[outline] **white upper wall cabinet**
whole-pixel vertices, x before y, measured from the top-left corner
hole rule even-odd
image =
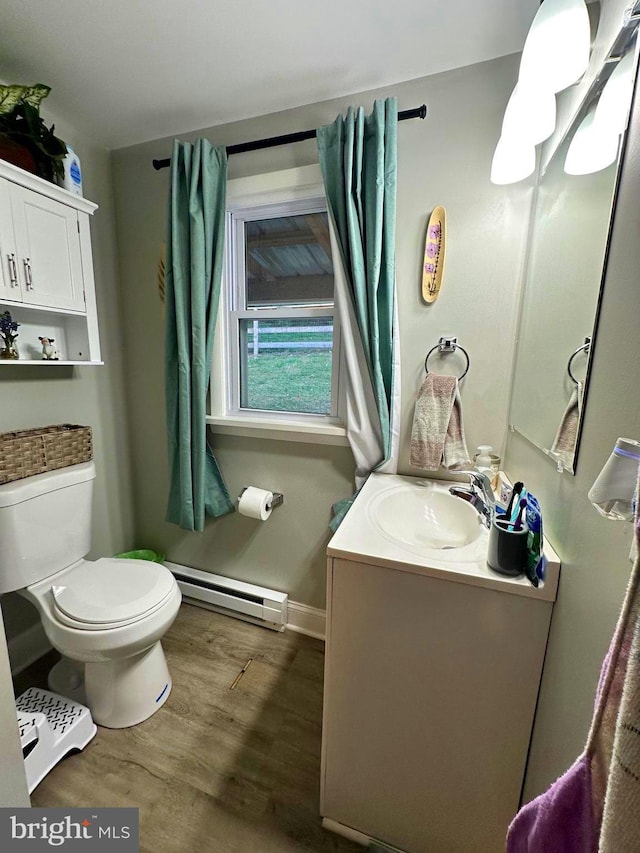
[[[89,215],[95,211],[96,205],[12,165],[0,160],[0,312],[8,310],[21,327],[17,341],[19,360],[7,362],[14,365],[43,360],[38,337],[54,338],[60,360],[51,363],[100,363],[100,356],[89,224]]]
[[[35,305],[80,311],[85,311],[84,284],[80,248],[80,238],[77,211],[65,204],[35,193],[31,190],[12,184],[10,190],[16,250],[19,261],[18,275],[21,279],[21,294],[24,302]]]
[[[0,300],[22,300],[22,293],[17,275],[17,260],[11,208],[10,189],[11,183],[0,179]]]

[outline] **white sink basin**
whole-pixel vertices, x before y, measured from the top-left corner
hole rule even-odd
[[[496,574],[487,565],[488,531],[476,510],[465,501],[448,493],[450,486],[462,484],[396,474],[373,473],[359,493],[351,509],[329,543],[327,551],[330,558],[407,571],[444,580],[484,587],[491,590],[552,601],[556,598],[560,563],[556,553],[545,542],[545,552],[548,559],[546,581],[535,589],[524,576],[514,578]]]
[[[414,481],[414,483],[394,485],[377,494],[371,501],[368,507],[369,519],[382,535],[386,538],[416,553],[457,551],[475,542],[483,535],[484,527],[479,513],[467,502],[448,493],[448,484],[442,486],[432,481]]]

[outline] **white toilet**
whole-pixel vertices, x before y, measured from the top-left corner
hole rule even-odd
[[[52,690],[75,699],[81,694],[84,674],[84,696],[96,723],[113,729],[136,725],[151,716],[168,698],[172,684],[160,640],[176,618],[182,597],[174,576],[162,565],[146,561],[106,558],[91,562],[83,559],[90,549],[91,509],[95,468],[92,461],[0,485],[0,593],[18,591],[36,605],[50,643],[66,657],[50,672],[49,683]]]

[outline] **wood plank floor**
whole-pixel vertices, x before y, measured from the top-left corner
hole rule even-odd
[[[32,793],[33,806],[138,806],[140,810],[140,849],[146,853],[184,853],[191,851],[225,853],[292,853],[296,851],[363,851],[360,847],[322,829],[318,815],[323,671],[323,643],[291,632],[280,634],[185,604],[163,642],[173,680],[173,691],[164,706],[150,719],[130,729],[112,730],[99,727],[97,736],[82,753],[65,758]],[[16,683],[17,694],[30,684],[42,683],[43,665],[23,674]],[[249,657],[254,660],[233,691],[228,689]]]

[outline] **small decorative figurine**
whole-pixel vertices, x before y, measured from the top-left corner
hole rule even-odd
[[[38,338],[42,345],[43,360],[59,360],[59,355],[55,347],[53,346],[54,342],[54,338],[42,337]]]

